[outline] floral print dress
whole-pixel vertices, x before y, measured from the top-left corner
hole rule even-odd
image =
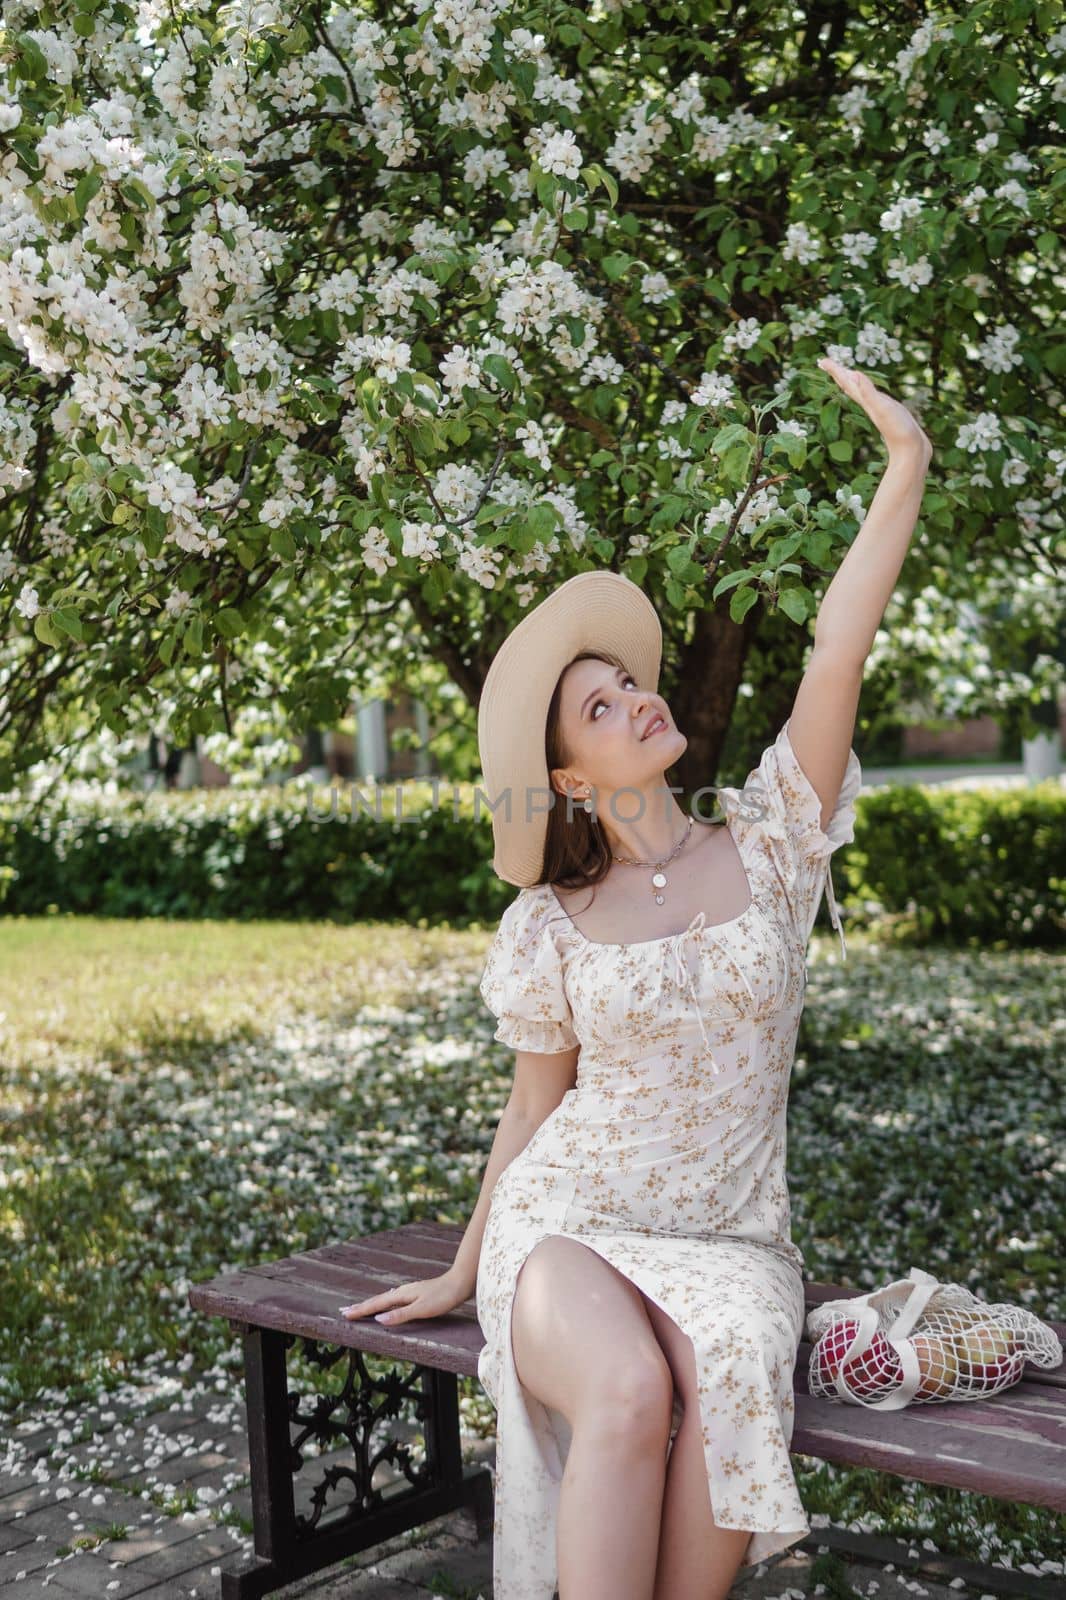
[[[475,1302],[485,1340],[477,1372],[497,1411],[494,1553],[494,1600],[551,1600],[557,1586],[555,1514],[571,1434],[563,1414],[541,1404],[518,1380],[510,1337],[511,1306],[519,1273],[532,1246],[550,1234],[575,1238],[619,1269],[693,1340],[697,1367],[701,1426],[713,1516],[720,1526],[752,1530],[744,1564],[749,1566],[799,1541],[809,1530],[788,1451],[794,1423],[793,1374],[805,1316],[801,1250],[791,1240],[786,1172],[786,1105],[806,979],[806,949],[823,890],[847,957],[828,864],[832,851],[852,839],[861,765],[851,749],[835,812],[822,831],[818,796],[792,750],[788,720],[740,789],[720,787],[719,801],[748,878],[750,905],[729,922],[709,923],[702,910],[676,935],[622,944],[589,941],[546,883],[520,890],[501,918],[486,961],[480,992],[499,1022],[493,1038],[519,1049],[552,1053],[580,1045],[576,1083],[500,1175],[492,1194],[478,1267]],[[682,1412],[676,1394],[671,1438]]]

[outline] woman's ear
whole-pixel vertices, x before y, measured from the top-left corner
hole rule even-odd
[[[561,768],[554,768],[549,773],[549,783],[557,798],[565,802],[567,789],[580,789],[581,781],[569,769]]]

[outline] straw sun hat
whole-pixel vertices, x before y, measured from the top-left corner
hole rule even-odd
[[[478,713],[478,739],[485,794],[491,808],[494,839],[493,869],[502,880],[523,888],[540,881],[549,807],[553,803],[545,754],[545,728],[549,704],[562,671],[579,651],[607,650],[623,659],[641,690],[657,692],[661,664],[662,630],[656,610],[641,588],[622,575],[600,569],[581,573],[561,584],[515,626],[494,656],[484,683]],[[566,805],[565,797],[556,794],[554,804]]]

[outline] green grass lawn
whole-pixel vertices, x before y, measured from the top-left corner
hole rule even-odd
[[[0,1407],[23,1419],[46,1401],[87,1399],[180,1360],[194,1373],[227,1366],[237,1381],[234,1342],[224,1321],[191,1312],[189,1283],[238,1266],[417,1218],[467,1222],[510,1081],[511,1051],[490,1042],[493,1024],[476,990],[489,933],[323,925],[105,921],[64,917],[0,920],[0,1305]],[[790,1100],[788,1163],[795,1233],[811,1277],[871,1287],[918,1264],[989,1299],[1012,1299],[1047,1317],[1066,1319],[1061,1251],[1063,1112],[1060,955],[1036,951],[981,954],[901,949],[849,930],[849,961],[834,960],[835,940],[817,934]],[[876,1528],[986,1560],[1061,1562],[1066,1554],[1059,1518],[958,1492],[904,1484],[887,1474],[837,1469],[797,1455],[796,1472],[810,1514]],[[475,1380],[463,1380],[464,1423],[489,1432],[495,1413]]]

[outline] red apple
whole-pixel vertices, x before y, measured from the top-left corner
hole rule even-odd
[[[863,1398],[871,1398],[895,1387],[902,1377],[902,1368],[897,1354],[880,1331],[875,1333],[867,1349],[862,1355],[843,1360],[858,1331],[859,1323],[851,1318],[835,1322],[823,1335],[817,1348],[817,1371],[827,1385],[833,1386],[839,1371],[852,1393]]]

